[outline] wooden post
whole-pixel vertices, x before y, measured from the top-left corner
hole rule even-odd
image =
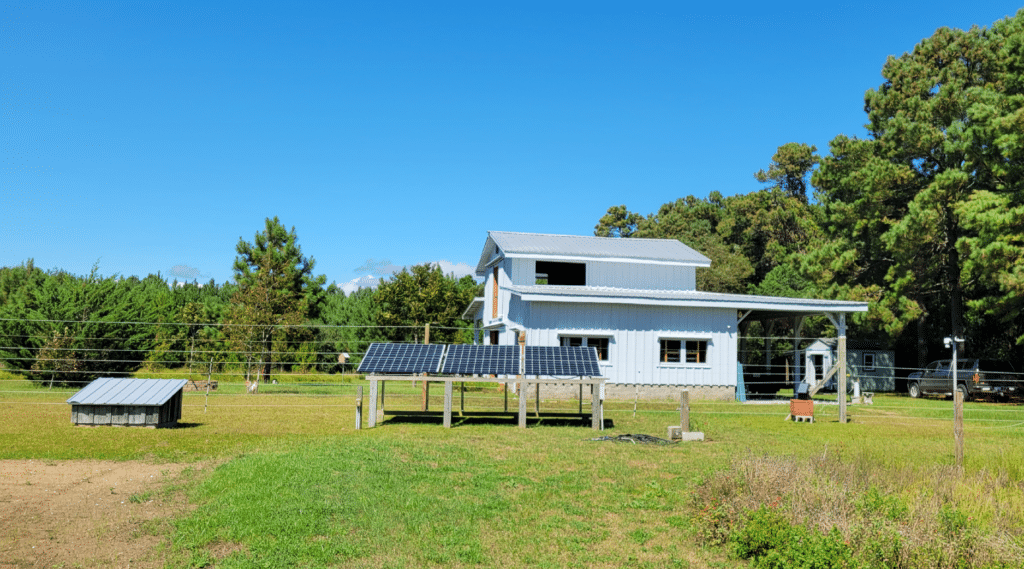
[[[847,421],[847,404],[846,400],[847,386],[847,365],[846,322],[845,313],[839,313],[837,330],[838,334],[838,341],[839,375],[837,399],[839,403],[839,423],[844,425]]]
[[[955,389],[953,394],[954,396],[954,426],[955,448],[955,461],[957,468],[963,468],[964,448],[963,415],[963,394],[959,389]]]
[[[525,331],[521,331],[519,335],[518,342],[520,350],[520,356],[518,380],[519,392],[518,424],[519,428],[526,428],[526,417],[528,385],[524,382],[525,362],[525,351],[526,335]],[[497,277],[497,269],[495,269],[495,277]],[[496,293],[495,291],[495,308],[496,306]]]
[[[453,382],[448,378],[444,383],[444,401],[443,422],[444,428],[451,428],[452,416],[452,404]]]
[[[680,426],[682,432],[689,432],[690,419],[688,390],[682,390],[680,397]]]
[[[425,373],[422,386],[422,411],[427,411],[429,403],[429,392],[428,381]],[[425,325],[424,338],[424,345],[429,345],[430,341],[430,324],[429,322]]]
[[[362,424],[362,418],[363,386],[357,386],[356,408],[355,429],[360,431]]]
[[[603,419],[601,410],[600,393],[600,384],[596,383],[591,383],[591,395],[592,399],[591,403],[592,425],[592,429],[597,430],[603,430]]]
[[[460,382],[460,416],[464,414],[465,410],[465,382]]]
[[[518,421],[518,426],[521,428],[526,428],[527,400],[527,395],[529,385],[521,380],[519,383],[519,398]]]
[[[540,386],[540,382],[537,382],[535,386],[535,414],[537,418],[539,418],[540,400],[540,392],[539,394]]]
[[[206,394],[204,406],[204,415],[207,411],[209,393],[212,376],[212,359],[209,364],[206,389]]]
[[[504,412],[508,413],[508,383],[506,382],[502,384],[503,389],[504,403]]]
[[[378,380],[370,380],[370,406],[368,418],[368,428],[375,428],[377,421],[378,390]]]

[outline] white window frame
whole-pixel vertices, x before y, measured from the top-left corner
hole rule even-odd
[[[874,371],[876,368],[876,354],[873,352],[866,352],[862,354],[863,369],[866,371]],[[870,364],[869,361],[869,356],[870,358]]]
[[[710,360],[713,342],[710,337],[659,337],[658,342],[656,360],[658,366],[671,367],[710,367]],[[676,362],[670,361],[662,361],[663,349],[664,342],[680,342],[679,351],[679,357],[680,361]],[[704,354],[704,361],[686,361],[688,352],[687,347],[687,342],[702,342],[704,345],[703,356]]]

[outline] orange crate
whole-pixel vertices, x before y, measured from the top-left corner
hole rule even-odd
[[[795,416],[806,416],[813,417],[813,400],[807,399],[808,400],[790,399],[790,415]]]

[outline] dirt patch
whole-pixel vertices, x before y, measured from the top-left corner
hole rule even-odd
[[[164,566],[166,522],[174,517],[186,513],[189,507],[182,492],[171,490],[186,469],[202,470],[196,465],[101,461],[4,460],[0,462],[0,569],[72,567],[106,567],[159,568]]]

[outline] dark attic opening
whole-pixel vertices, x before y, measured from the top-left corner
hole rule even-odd
[[[536,261],[536,284],[556,285],[565,286],[586,286],[586,263],[577,263],[546,261]]]

